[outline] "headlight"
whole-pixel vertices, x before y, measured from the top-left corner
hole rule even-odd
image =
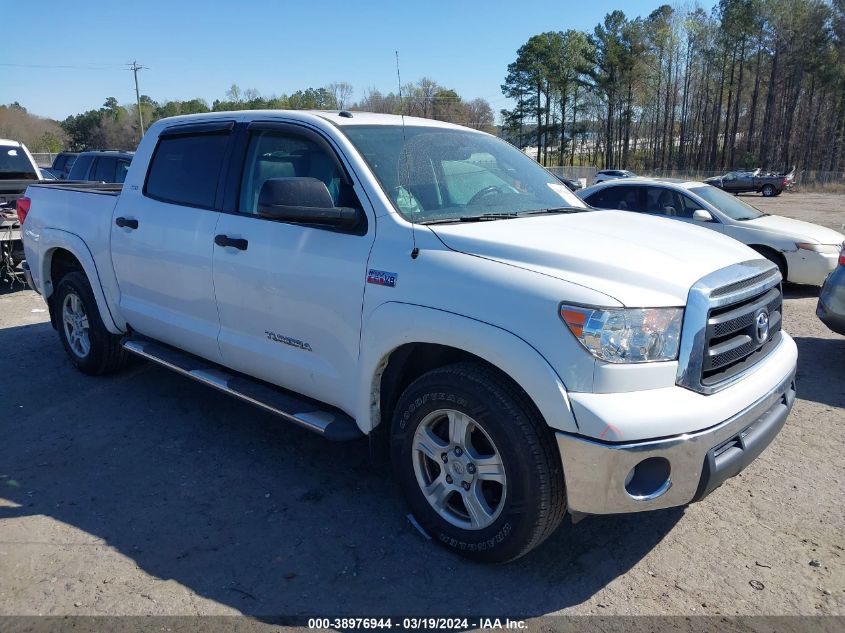
[[[797,248],[824,254],[838,254],[841,248],[841,245],[806,243],[796,243]]]
[[[561,317],[572,333],[589,352],[599,359],[614,363],[637,363],[676,360],[678,353],[683,314],[683,308],[632,308],[628,309],[598,308],[561,304],[559,311]]]

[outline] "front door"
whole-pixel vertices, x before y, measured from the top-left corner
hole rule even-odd
[[[352,184],[329,143],[312,130],[294,125],[252,123],[242,142],[243,167],[237,193],[232,195],[235,212],[222,214],[216,230],[218,245],[214,250],[214,281],[220,324],[219,344],[223,365],[339,407],[350,400],[357,363],[363,297],[368,256],[375,235],[373,214],[367,209],[367,221],[355,230],[346,232],[317,226],[282,222],[258,215],[258,195],[265,181],[271,178],[310,177],[323,181],[337,206],[361,206]]]
[[[112,219],[111,249],[116,276],[119,281],[121,311],[132,328],[140,333],[215,361],[220,359],[217,341],[219,326],[212,276],[215,231],[222,197],[218,197],[218,185],[231,135],[232,123],[212,123],[170,127],[160,138],[152,157],[144,186],[124,187]]]

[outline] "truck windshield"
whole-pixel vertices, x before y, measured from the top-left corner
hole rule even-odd
[[[0,145],[0,179],[5,180],[20,179],[35,180],[39,179],[37,173],[29,158],[22,148],[17,146]]]
[[[754,219],[766,215],[752,206],[744,202],[735,196],[720,189],[709,185],[703,185],[703,186],[690,188],[691,192],[697,195],[714,206],[720,211],[734,220],[741,221]]]
[[[343,127],[343,131],[365,159],[398,212],[409,221],[418,223],[508,218],[524,214],[563,210],[588,210],[587,206],[552,175],[523,153],[508,143],[486,134],[469,130],[416,126],[356,126]]]

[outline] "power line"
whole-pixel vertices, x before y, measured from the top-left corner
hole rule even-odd
[[[115,65],[96,65],[92,64],[88,65],[68,65],[46,64],[29,64],[7,63],[0,63],[0,66],[5,67],[31,68],[48,69],[100,70],[112,70],[121,68],[121,66]]]

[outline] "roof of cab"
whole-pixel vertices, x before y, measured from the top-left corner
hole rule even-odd
[[[277,118],[282,119],[307,121],[314,122],[320,120],[326,121],[338,127],[343,127],[359,125],[383,125],[402,126],[418,126],[448,128],[465,130],[469,128],[438,120],[390,114],[352,111],[298,110],[238,110],[184,115],[162,119],[158,123],[167,126],[197,121],[220,119],[233,119],[239,121],[264,120]],[[342,117],[341,112],[345,113]]]
[[[655,184],[664,184],[675,185],[681,188],[688,189],[704,185],[702,182],[675,178],[637,176],[631,178],[607,180],[587,188],[591,190],[597,190],[601,188],[607,188],[619,186],[654,183]]]
[[[15,147],[21,147],[21,143],[18,141],[7,139],[0,138],[0,145],[10,146]]]

